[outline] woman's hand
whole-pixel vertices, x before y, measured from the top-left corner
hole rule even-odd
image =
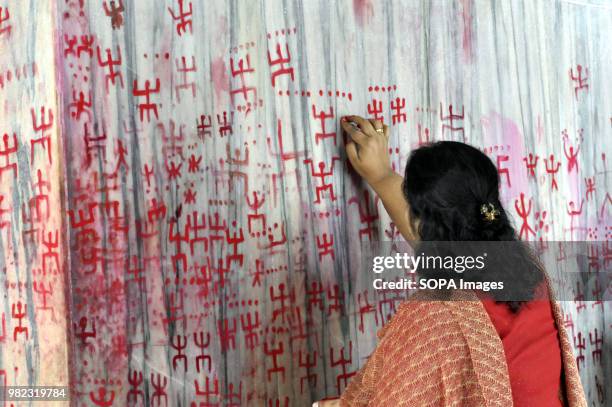
[[[403,237],[409,242],[418,240],[417,220],[411,221],[408,203],[403,194],[403,177],[393,171],[390,162],[388,148],[389,128],[378,120],[368,120],[352,115],[343,117],[341,121],[343,129],[348,133],[351,139],[346,145],[347,155],[355,170],[366,180],[381,199],[386,210]],[[351,122],[356,122],[357,126],[352,125]],[[384,130],[378,133],[376,129]]]
[[[390,164],[388,148],[389,132],[388,127],[378,120],[368,120],[356,115],[350,115],[342,117],[341,122],[342,128],[346,131],[350,138],[346,145],[347,155],[352,165],[355,169],[371,186],[375,188],[377,184],[386,178],[394,174]],[[353,121],[357,125],[352,125]]]
[[[339,407],[340,405],[340,399],[338,398],[336,399],[329,399],[318,401],[314,403],[313,403],[312,407]]]

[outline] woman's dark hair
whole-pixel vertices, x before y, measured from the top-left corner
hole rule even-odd
[[[518,311],[524,302],[532,298],[536,288],[543,278],[543,270],[530,249],[517,238],[516,232],[499,199],[499,175],[493,162],[481,151],[464,143],[449,141],[439,141],[413,150],[406,165],[403,186],[403,193],[408,202],[412,219],[416,221],[420,241],[418,245],[420,251],[427,255],[444,253],[448,254],[451,246],[440,242],[500,242],[487,245],[486,272],[471,271],[460,274],[452,273],[453,278],[474,282],[483,281],[504,281],[504,290],[492,290],[489,294],[498,301],[505,301],[513,312]],[[482,213],[483,204],[488,211],[494,210],[494,220]],[[433,272],[427,271],[428,278],[441,276]],[[478,243],[470,243],[473,250]],[[462,253],[469,249],[463,245]],[[447,271],[443,278],[450,277]]]

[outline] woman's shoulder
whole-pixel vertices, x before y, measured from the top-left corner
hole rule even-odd
[[[413,337],[421,338],[420,340],[426,339],[425,333],[432,334],[438,330],[443,330],[459,334],[460,330],[460,326],[457,322],[457,315],[453,313],[449,303],[458,299],[455,294],[451,294],[451,296],[441,297],[440,293],[433,290],[420,290],[398,305],[396,313],[382,329],[377,333],[380,339],[388,335],[399,335],[408,340]]]
[[[438,290],[427,290],[420,290],[415,293],[405,300],[399,305],[398,309],[405,313],[417,313],[424,312],[427,314],[436,313],[443,310],[448,311],[452,303],[465,304],[466,301],[477,305],[480,301],[474,292],[470,290],[450,290],[446,291]]]
[[[403,302],[397,308],[397,312],[385,327],[375,353],[370,372],[374,372],[378,379],[373,392],[375,402],[384,399],[385,395],[402,393],[402,397],[410,396],[407,405],[421,405],[441,397],[450,404],[465,405],[465,395],[469,393],[478,401],[478,405],[484,405],[484,398],[478,385],[477,370],[473,360],[469,339],[464,330],[465,323],[460,315],[453,311],[453,307],[460,305],[458,301],[440,300],[436,293],[419,292]],[[440,387],[444,382],[444,394],[439,394],[436,389]],[[375,405],[390,405],[376,402]]]

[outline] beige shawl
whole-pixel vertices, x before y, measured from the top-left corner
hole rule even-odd
[[[393,318],[378,332],[379,344],[366,363],[353,378],[341,397],[340,406],[412,407],[429,406],[443,407],[452,406],[499,406],[508,407],[513,405],[510,383],[503,345],[482,303],[473,291],[460,290],[453,293],[450,301],[428,300],[430,293],[420,292],[401,304]],[[564,326],[562,311],[548,285],[554,318],[558,329],[562,354],[562,388],[560,397],[567,407],[586,407],[587,404],[570,342]]]

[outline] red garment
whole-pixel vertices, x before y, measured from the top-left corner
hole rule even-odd
[[[549,301],[542,299],[547,297],[545,284],[542,291],[537,296],[538,300],[533,300],[523,306],[517,314],[512,313],[506,304],[496,302],[488,297],[481,296],[481,300],[496,330],[501,338],[507,362],[514,407],[562,407],[559,397],[559,393],[561,381],[561,352],[557,330]]]

